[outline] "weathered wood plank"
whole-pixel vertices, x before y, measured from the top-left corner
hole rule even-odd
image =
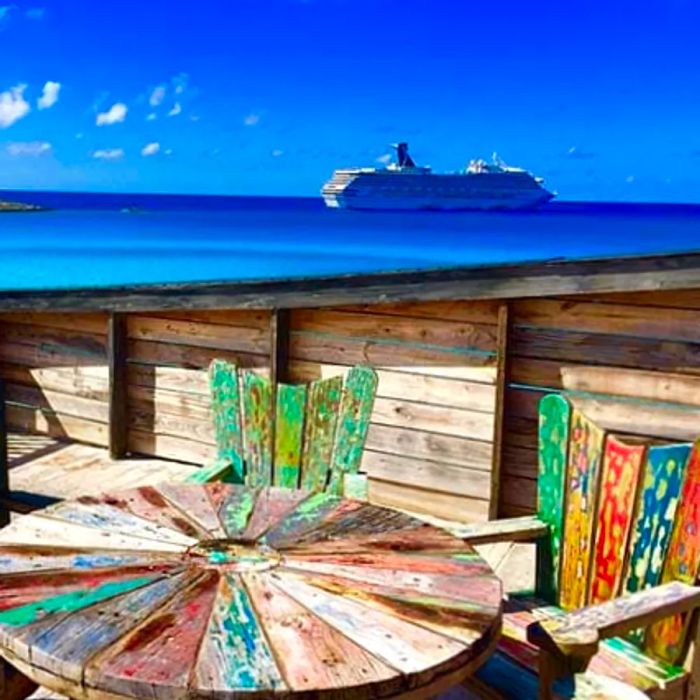
[[[499,308],[501,304],[501,300],[473,301],[456,300],[441,302],[417,302],[407,301],[399,303],[375,303],[341,307],[337,310],[359,313],[371,313],[375,315],[397,316],[414,318],[443,319],[443,320],[496,325]]]
[[[245,369],[241,375],[243,434],[243,449],[246,473],[246,484],[252,487],[269,486],[272,482],[273,430],[273,390],[271,381]]]
[[[272,642],[277,660],[291,691],[315,691],[369,685],[375,693],[397,691],[402,683],[397,672],[306,609],[269,580],[258,575],[247,575],[243,579],[263,625]]]
[[[247,540],[256,541],[266,532],[297,508],[300,503],[310,496],[310,492],[283,487],[281,488],[269,487],[263,489],[258,493],[254,508],[241,537]]]
[[[227,485],[226,491],[222,494],[218,511],[219,516],[228,537],[235,539],[240,538],[247,526],[250,517],[254,509],[259,490],[236,485]],[[207,488],[210,494],[219,486],[210,483]]]
[[[235,475],[235,480],[242,484],[245,477],[245,470],[243,446],[243,418],[241,414],[240,388],[238,374],[236,366],[222,360],[216,360],[211,363],[209,371],[214,428],[218,452],[218,457],[230,461]]]
[[[538,476],[537,489],[537,513],[539,518],[549,526],[549,538],[538,553],[538,567],[537,578],[538,592],[546,601],[556,601],[559,597],[559,574],[563,542],[564,520],[564,504],[567,466],[569,462],[569,441],[571,417],[571,409],[567,401],[559,395],[549,395],[541,399],[539,406]]]
[[[595,604],[604,602],[619,595],[631,528],[633,523],[636,498],[642,467],[646,452],[646,445],[627,445],[611,435],[607,437],[605,444],[599,490],[598,521],[590,592],[588,603]]]
[[[559,604],[565,611],[583,607],[587,601],[591,568],[593,559],[592,555],[597,516],[597,497],[605,433],[595,424],[574,408],[571,419],[566,488],[566,501],[562,544]]]
[[[225,538],[226,534],[218,516],[217,511],[206,489],[187,484],[167,483],[161,483],[156,487],[161,494],[180,511],[187,513],[188,518],[197,522],[200,528],[207,533],[210,538]]]
[[[286,686],[262,628],[259,623],[247,592],[239,577],[222,576],[207,629],[202,640],[194,673],[195,688],[205,693],[223,693],[227,691],[283,690]]]
[[[631,535],[629,561],[625,578],[624,589],[628,594],[658,585],[662,574],[662,569],[670,539],[691,446],[686,444],[664,446],[653,446],[648,449],[643,471],[639,504]]]
[[[509,364],[508,339],[510,334],[511,316],[509,303],[503,303],[499,309],[498,315],[497,338],[497,368],[496,393],[494,409],[494,425],[491,467],[491,486],[489,495],[490,505],[489,518],[494,519],[498,517],[500,506],[500,489],[503,455],[503,448],[505,425],[505,398],[509,377]]]
[[[338,417],[338,411],[342,394],[342,377],[336,377],[314,382],[309,387],[302,457],[301,476],[301,485],[305,490],[318,491],[325,489],[331,464]]]
[[[329,491],[338,494],[342,492],[344,484],[344,476],[356,474],[359,469],[373,405],[378,380],[375,372],[370,367],[353,367],[348,374],[342,387],[342,396],[338,410],[337,425],[330,469]]]
[[[109,648],[106,652],[93,658],[85,672],[86,683],[99,689],[104,688],[130,697],[145,698],[184,697],[198,648],[207,626],[216,595],[219,578],[218,572],[210,571],[196,576],[189,587]]]
[[[4,382],[0,380],[0,494],[7,495],[9,492],[9,470],[8,453],[7,430],[6,412],[5,403],[5,391]],[[5,527],[10,521],[9,509],[0,506],[0,527]]]
[[[109,426],[109,454],[112,459],[121,459],[125,457],[128,451],[128,408],[127,385],[127,341],[126,334],[128,317],[122,314],[110,313],[108,321],[107,356],[109,379],[109,412],[108,416]]]
[[[295,488],[299,487],[303,443],[305,411],[307,390],[305,385],[298,385],[278,384],[276,394],[275,433],[274,472],[274,485],[290,488]]]
[[[700,445],[696,442],[689,458],[683,488],[677,509],[674,526],[667,552],[661,582],[667,583],[675,580],[694,585],[700,574]],[[646,635],[646,652],[670,663],[678,663],[684,650],[684,644],[690,621],[689,617],[676,615],[665,619],[649,628]]]

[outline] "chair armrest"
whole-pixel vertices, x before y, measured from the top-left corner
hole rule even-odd
[[[591,658],[597,653],[600,640],[620,635],[640,627],[646,627],[658,621],[676,614],[686,613],[700,606],[700,588],[676,581],[597,605],[592,605],[558,617],[540,621],[527,626],[527,640],[555,657],[559,666],[572,673],[584,671]]]
[[[546,536],[550,527],[536,516],[523,516],[525,517],[512,518],[465,525],[449,528],[454,535],[474,545],[478,545],[499,542],[531,542]]]
[[[199,469],[185,480],[185,483],[194,484],[203,484],[216,481],[222,481],[227,482],[232,480],[231,477],[235,474],[234,465],[230,460],[223,458],[219,458],[212,463]]]

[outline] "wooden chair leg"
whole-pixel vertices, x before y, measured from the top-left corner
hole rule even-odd
[[[3,700],[24,700],[34,693],[39,686],[20,672],[7,662],[0,658],[0,697]]]
[[[4,496],[9,495],[9,466],[5,412],[4,389],[4,384],[0,381],[0,494]],[[0,504],[0,528],[10,523],[10,513],[6,506]]]

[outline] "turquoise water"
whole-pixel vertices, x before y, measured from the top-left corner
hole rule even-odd
[[[181,282],[274,279],[547,260],[665,253],[700,250],[700,206],[583,204],[554,203],[541,211],[518,213],[377,213],[330,210],[314,199],[173,197],[0,192],[0,199],[20,199],[62,208],[40,213],[0,214],[0,289],[9,290]]]

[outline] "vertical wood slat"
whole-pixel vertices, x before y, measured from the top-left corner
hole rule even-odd
[[[108,360],[109,376],[109,452],[111,459],[121,459],[127,456],[128,448],[128,397],[127,358],[128,352],[126,315],[121,313],[111,313],[108,320],[107,355]]]
[[[499,306],[497,333],[497,362],[496,395],[494,430],[492,454],[490,499],[489,508],[489,520],[499,518],[500,500],[500,479],[503,457],[503,442],[506,388],[508,381],[508,342],[510,326],[510,310],[508,302]]]
[[[6,420],[5,413],[5,394],[4,383],[0,379],[0,494],[5,495],[9,495],[9,469]],[[6,507],[2,506],[0,509],[0,528],[8,524],[10,520],[9,511]]]
[[[287,309],[276,309],[272,311],[270,319],[270,343],[271,381],[273,386],[288,381],[289,352],[290,330],[290,311]]]

